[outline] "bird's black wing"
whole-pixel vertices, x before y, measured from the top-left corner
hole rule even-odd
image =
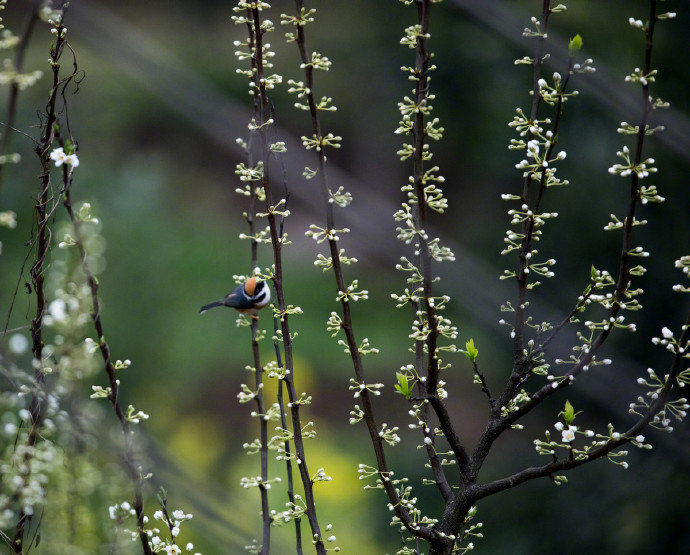
[[[244,291],[243,286],[239,286],[224,298],[223,303],[226,306],[238,309],[249,309],[253,308],[253,304],[252,300]]]

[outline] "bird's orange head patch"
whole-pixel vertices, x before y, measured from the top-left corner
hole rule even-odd
[[[252,296],[254,295],[256,289],[257,281],[255,277],[252,277],[246,281],[244,288],[247,295]]]

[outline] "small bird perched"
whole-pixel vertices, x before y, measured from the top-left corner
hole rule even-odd
[[[245,283],[238,286],[222,300],[205,305],[201,308],[200,313],[203,313],[209,309],[219,306],[225,306],[234,308],[240,312],[245,313],[265,307],[270,302],[270,289],[266,281],[257,281],[256,277],[251,277]]]

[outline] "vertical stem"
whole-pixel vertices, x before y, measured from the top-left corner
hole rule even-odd
[[[407,508],[401,503],[397,492],[390,478],[391,472],[388,467],[382,439],[379,432],[374,413],[371,395],[368,389],[364,388],[360,392],[365,423],[372,443],[380,481],[396,514],[411,533],[423,537],[431,538],[431,532],[429,528],[422,526],[415,528],[415,524]],[[322,136],[320,120],[314,94],[313,71],[306,45],[304,25],[296,25],[296,42],[304,70],[307,99],[311,118],[313,136],[317,138]],[[356,380],[360,385],[367,384],[361,354],[355,337],[350,304],[346,298],[341,299],[342,326],[352,361]],[[319,165],[317,178],[326,216],[327,229],[331,230],[335,229],[335,221],[333,203],[329,202],[328,176],[324,148],[317,150]],[[346,291],[346,287],[338,245],[335,239],[329,237],[328,242],[337,291]],[[295,0],[296,16],[300,19],[304,3],[303,0]]]
[[[261,482],[259,486],[262,511],[262,554],[268,554],[270,550],[270,530],[271,520],[266,483],[268,479],[268,422],[263,418],[264,412],[262,387],[263,389],[263,368],[260,361],[259,348],[257,339],[258,323],[257,319],[251,319],[251,340],[255,373],[255,384],[257,412],[259,416],[260,436],[260,462]],[[249,230],[249,236],[254,237],[255,233],[254,221],[256,210],[256,195],[253,185],[250,193],[248,210],[246,217]],[[250,250],[250,276],[258,265],[258,245],[256,239],[251,239]],[[255,39],[253,26],[248,23],[249,47],[251,51],[255,46]],[[248,162],[250,167],[254,166],[254,157],[251,143],[247,149]],[[254,99],[255,112],[258,109],[259,97],[255,94]],[[252,68],[255,68],[256,60],[252,58]],[[253,141],[254,133],[253,131],[250,137],[250,143]]]
[[[630,242],[636,207],[639,197],[639,175],[633,170],[631,177],[628,213],[624,225],[619,274],[616,284],[616,294],[619,299],[625,289],[630,278],[629,269],[629,251],[631,247]],[[649,97],[649,84],[647,80],[642,86],[642,107],[635,149],[634,164],[639,165],[642,159],[642,151],[648,120],[652,107]],[[649,25],[645,32],[645,57],[643,71],[645,75],[651,73],[651,60],[653,44],[653,36],[657,19],[656,10],[656,0],[650,0]]]
[[[4,124],[0,137],[0,155],[6,155],[8,149],[10,136],[15,122],[17,109],[19,88],[16,82],[10,85]],[[23,72],[25,54],[29,41],[35,25],[38,19],[37,5],[34,5],[24,30],[15,51],[14,66],[17,73]],[[2,181],[5,164],[0,164],[0,190],[2,187]]]
[[[524,271],[527,267],[527,257],[530,247],[530,243],[527,238],[530,233],[530,224],[534,224],[532,220],[528,219],[523,222],[522,234],[526,237],[519,252],[519,269],[517,278],[518,284],[518,301],[515,310],[515,335],[513,343],[513,372],[511,376],[511,383],[512,389],[516,389],[520,379],[520,375],[524,373],[527,361],[523,354],[524,344],[524,326],[527,295],[527,275]],[[530,121],[536,121],[541,100],[538,82],[541,76],[541,71],[545,48],[546,34],[550,12],[550,0],[543,0],[540,28],[542,35],[537,38],[537,45],[533,62],[532,106],[530,113]],[[525,176],[523,184],[522,204],[530,205],[530,176]],[[533,139],[533,134],[528,132],[528,140]],[[494,410],[500,410],[500,403],[497,403]]]
[[[254,74],[254,92],[261,100],[255,104],[255,124],[261,126],[259,130],[260,143],[260,156],[263,163],[263,174],[262,183],[264,191],[274,258],[275,269],[273,279],[276,296],[276,302],[280,316],[282,337],[285,361],[285,384],[287,388],[293,428],[293,437],[298,466],[304,490],[305,512],[309,521],[316,551],[321,555],[326,553],[318,522],[313,493],[313,483],[309,474],[305,455],[298,399],[294,384],[292,344],[283,287],[282,248],[282,239],[279,233],[279,225],[274,212],[275,206],[270,178],[270,152],[266,128],[270,109],[264,78],[263,49],[263,30],[261,26],[260,10],[253,7],[250,11],[253,23],[254,40],[253,63],[256,70]]]
[[[36,295],[36,311],[30,327],[32,339],[32,352],[34,360],[42,362],[43,356],[43,319],[46,308],[44,285],[44,272],[45,262],[51,239],[47,207],[51,197],[50,150],[54,137],[53,126],[56,120],[56,107],[60,77],[59,73],[60,67],[58,62],[62,53],[65,42],[61,32],[63,27],[60,23],[56,41],[50,52],[53,72],[53,82],[45,113],[46,117],[40,140],[35,149],[41,164],[40,186],[38,199],[35,205],[36,237],[32,244],[37,246],[36,257],[30,271],[33,288]],[[45,378],[41,363],[34,371],[34,384],[29,408],[31,428],[26,442],[30,448],[36,445],[42,408],[41,391]],[[21,508],[15,531],[13,547],[15,553],[22,553],[24,530],[33,518]]]
[[[257,339],[258,323],[257,319],[252,319],[251,324],[251,340],[255,373],[255,389],[256,393],[255,397],[257,416],[260,424],[260,462],[261,482],[259,486],[262,511],[263,533],[261,554],[266,554],[270,553],[270,535],[271,517],[268,502],[268,497],[266,483],[268,476],[268,423],[264,416],[265,412],[263,401],[263,368],[260,361],[259,346]]]
[[[137,530],[144,554],[148,555],[152,553],[144,527],[143,478],[140,470],[137,466],[134,452],[133,435],[130,425],[120,403],[119,394],[119,381],[116,377],[116,370],[112,362],[110,347],[104,339],[104,335],[98,291],[99,285],[88,264],[81,227],[81,222],[74,214],[71,201],[71,174],[65,169],[65,182],[63,202],[74,228],[74,238],[81,257],[82,269],[87,279],[91,294],[93,310],[91,315],[98,340],[98,347],[104,362],[104,367],[110,383],[111,393],[108,398],[119,421],[125,440],[123,457],[126,469],[132,483],[134,491],[134,500],[133,507],[135,511],[137,520]]]
[[[134,452],[133,437],[129,422],[121,406],[119,398],[119,381],[116,377],[116,370],[112,362],[110,348],[104,337],[98,293],[98,283],[88,264],[80,221],[73,212],[71,201],[72,169],[66,164],[62,164],[63,187],[61,191],[63,204],[67,211],[74,229],[75,242],[81,257],[81,265],[90,289],[93,308],[91,315],[96,333],[99,350],[103,359],[110,386],[109,400],[118,419],[124,436],[124,463],[134,489],[134,500],[133,504],[137,521],[137,531],[144,555],[152,554],[144,524],[143,487],[144,479],[136,463]],[[32,324],[33,349],[35,359],[42,360],[42,322],[45,309],[45,300],[43,290],[43,263],[50,240],[46,211],[47,195],[50,188],[50,150],[55,139],[64,147],[57,121],[56,107],[59,88],[64,99],[64,89],[78,71],[75,60],[73,73],[64,80],[60,80],[60,58],[66,42],[64,38],[64,15],[67,8],[62,4],[63,17],[57,28],[56,41],[50,52],[53,72],[53,84],[46,110],[46,116],[43,133],[36,151],[40,158],[43,171],[41,176],[43,187],[41,199],[37,206],[38,240],[37,263],[30,269],[38,299],[37,315]],[[18,523],[15,541],[15,552],[22,553],[21,541],[23,530]],[[34,427],[40,412],[40,404],[35,396],[31,406],[35,401],[37,417],[33,417],[34,409],[30,410]],[[35,380],[37,384],[42,383],[43,377],[38,368]],[[63,105],[66,119],[67,106]],[[69,120],[65,125],[69,130]]]
[[[416,198],[414,218],[416,226],[419,231],[417,245],[419,265],[423,280],[422,288],[423,294],[423,307],[426,314],[428,333],[425,344],[427,352],[425,391],[427,398],[439,420],[440,427],[451,447],[464,477],[468,457],[458,438],[446,409],[438,394],[439,367],[437,353],[438,325],[433,297],[433,282],[431,268],[432,261],[426,230],[426,197],[424,179],[424,150],[426,136],[424,113],[420,110],[416,110],[412,133],[414,138],[413,171],[413,179]],[[418,21],[421,28],[417,39],[415,73],[417,78],[415,89],[415,102],[418,107],[426,104],[429,91],[429,71],[431,55],[427,48],[431,1],[427,0],[417,0]],[[420,358],[419,345],[416,358]]]
[[[293,505],[295,504],[293,472],[290,443],[287,438],[284,442],[287,482],[287,493],[289,502]],[[285,409],[283,389],[284,389],[284,378],[280,378],[278,382],[278,389],[277,400],[280,410],[281,426],[283,430],[287,430],[287,419]],[[302,555],[302,550],[301,517],[294,520],[295,527],[296,543],[296,555]],[[282,357],[278,341],[274,341],[274,345],[276,356],[276,360],[280,369],[283,366]],[[273,320],[274,326],[274,333],[277,337],[279,328],[277,316],[274,316]]]

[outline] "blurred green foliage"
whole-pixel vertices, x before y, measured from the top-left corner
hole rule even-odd
[[[243,229],[244,202],[235,195],[234,167],[239,155],[205,130],[211,123],[226,132],[229,144],[245,127],[250,111],[245,84],[235,73],[232,42],[242,33],[229,22],[233,3],[147,1],[73,2],[74,23],[67,23],[84,81],[70,103],[70,116],[81,159],[73,196],[92,203],[104,226],[107,266],[101,277],[104,326],[115,357],[134,361],[122,376],[125,399],[153,415],[143,426],[155,482],[163,482],[175,507],[194,513],[191,541],[204,553],[237,553],[259,533],[258,494],[239,488],[240,476],[258,472],[258,459],[245,457],[241,445],[255,435],[254,422],[235,398],[251,355],[247,328],[235,328],[235,312],[219,309],[199,317],[198,307],[232,290],[232,274],[248,271],[248,245],[236,238]],[[434,223],[495,272],[496,286],[504,262],[499,255],[507,220],[499,194],[518,188],[517,155],[506,148],[512,132],[507,126],[516,106],[527,106],[531,72],[512,60],[531,53],[530,41],[513,42],[540,2],[492,2],[519,19],[499,30],[469,16],[460,2],[447,1],[433,10],[432,43],[438,68],[431,83],[446,136],[435,148],[452,209]],[[483,501],[478,510],[486,539],[475,543],[480,553],[678,553],[690,551],[687,515],[688,468],[687,431],[674,438],[649,434],[658,448],[650,454],[633,452],[627,472],[599,462],[569,474],[570,484],[557,488],[543,480]],[[311,471],[324,465],[334,481],[315,487],[321,523],[332,522],[343,552],[380,553],[393,551],[396,539],[381,492],[363,492],[355,477],[358,462],[372,462],[364,430],[346,424],[352,401],[346,385],[351,372],[348,359],[325,332],[325,321],[336,303],[332,281],[311,263],[317,251],[303,235],[309,224],[322,219],[306,209],[311,183],[290,183],[294,199],[286,229],[295,243],[286,250],[286,297],[306,313],[294,319],[297,386],[315,397],[306,418],[315,420],[319,438],[306,446]],[[318,2],[317,24],[310,27],[310,44],[333,60],[333,69],[318,79],[319,92],[333,97],[340,111],[326,118],[328,129],[344,137],[343,148],[328,157],[362,186],[395,203],[408,170],[396,160],[396,103],[411,86],[397,69],[411,60],[398,39],[415,14],[396,1]],[[573,185],[549,194],[546,207],[562,216],[547,228],[540,251],[558,255],[558,278],[538,293],[556,308],[579,293],[591,264],[612,269],[619,236],[601,231],[610,212],[620,212],[627,190],[606,172],[622,142],[615,130],[620,119],[635,120],[636,114],[620,114],[585,92],[567,103],[561,136],[569,155],[559,170]],[[688,154],[671,150],[654,137],[646,145],[661,171],[655,180],[668,202],[641,210],[650,225],[638,235],[659,271],[640,280],[646,292],[637,341],[621,334],[609,349],[643,365],[667,366],[665,354],[652,352],[646,339],[665,325],[679,323],[682,306],[670,297],[670,285],[679,281],[671,262],[688,249]],[[406,402],[392,391],[396,370],[407,361],[408,315],[396,311],[388,294],[404,284],[392,266],[404,248],[386,258],[375,247],[394,235],[392,212],[373,235],[354,235],[351,248],[362,263],[355,269],[371,300],[354,306],[358,337],[367,337],[382,353],[366,358],[368,373],[389,386],[378,407],[381,420],[403,425]],[[580,2],[569,1],[567,14],[553,19],[553,37],[583,36],[585,54],[607,68],[615,90],[624,90],[623,76],[642,61],[642,35],[627,25],[628,16],[644,17],[645,1]],[[30,141],[16,134],[11,145],[24,156],[21,165],[8,167],[0,197],[0,208],[19,212],[17,230],[2,230],[0,306],[8,310],[16,282],[20,285],[9,328],[25,325],[31,313],[20,270],[31,231],[31,199],[35,197],[37,168]],[[475,306],[454,283],[453,273],[473,273],[473,266],[460,259],[439,286],[456,300],[450,315],[460,328],[461,344],[473,336],[490,383],[499,384],[508,373],[511,348],[503,330],[476,322],[475,311],[499,315],[498,306]],[[653,64],[661,70],[653,89],[682,115],[690,113],[685,49],[690,18],[681,12],[676,20],[660,26]],[[461,435],[471,443],[481,431],[486,412],[465,357],[457,355],[449,387]],[[543,418],[531,417],[524,435],[510,434],[496,445],[504,455],[489,459],[483,481],[538,463],[529,439],[554,422],[560,399]],[[125,485],[116,496],[77,509],[86,534],[70,540],[90,553],[110,540],[107,505],[129,495]],[[609,407],[582,394],[572,402],[594,423],[625,415],[628,400],[608,390]],[[18,128],[35,135],[36,110],[44,101],[48,84],[46,79],[21,95]],[[274,93],[279,125],[299,137],[309,123],[281,88]],[[212,122],[199,119],[188,107],[206,102],[190,84],[198,80],[219,96]],[[45,69],[49,31],[42,26],[33,39],[26,67]],[[396,473],[420,482],[421,455],[398,456],[390,450]],[[280,47],[275,66],[287,79],[298,77],[295,49]],[[173,83],[191,104],[175,106],[173,93],[146,84],[163,80],[173,67],[183,78]],[[275,531],[275,553],[290,552],[293,538],[290,526]],[[89,17],[104,18],[114,33],[95,38],[86,23]],[[417,487],[424,511],[437,514],[440,507],[434,492]],[[6,10],[5,23],[18,31],[25,7],[21,2]],[[120,470],[106,434],[97,459]],[[45,511],[65,511],[66,493],[54,492]],[[614,379],[631,383],[638,374],[614,365]],[[285,493],[278,486],[271,491],[271,506],[281,511]],[[51,554],[51,523],[44,518],[43,547]],[[137,56],[161,60],[160,74],[151,71]],[[356,192],[351,211],[366,211]],[[273,348],[266,342],[261,357],[269,361]],[[65,471],[81,473],[78,458]],[[269,264],[269,251],[263,250],[260,263]],[[281,474],[281,466],[272,462],[271,473]],[[238,109],[243,119],[227,118]],[[276,12],[291,3],[279,0]]]

